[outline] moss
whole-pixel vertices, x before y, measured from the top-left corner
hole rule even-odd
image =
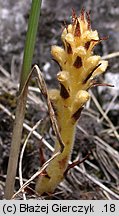
[[[0,95],[0,99],[1,103],[5,106],[8,106],[12,108],[12,109],[16,108],[16,100],[15,96],[10,94],[11,93],[5,92],[4,94]]]

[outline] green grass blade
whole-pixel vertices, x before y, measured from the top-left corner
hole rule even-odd
[[[27,32],[25,45],[24,52],[23,62],[21,74],[20,87],[20,91],[21,91],[30,72],[32,64],[32,59],[33,57],[35,44],[37,31],[38,27],[39,19],[41,4],[41,0],[33,0],[32,3],[30,14],[28,26],[28,30]]]

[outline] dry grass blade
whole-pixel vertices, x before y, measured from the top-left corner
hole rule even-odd
[[[115,53],[111,53],[107,55],[103,56],[102,57],[103,60],[108,59],[114,58],[119,56],[119,52],[113,52]]]
[[[115,193],[103,184],[97,179],[92,176],[89,174],[85,172],[84,171],[84,170],[77,166],[73,168],[75,169],[82,174],[91,181],[97,185],[105,191],[114,197],[114,198],[119,199],[119,195]]]
[[[98,162],[100,165],[100,167],[104,173],[105,177],[108,179],[109,183],[111,179],[110,176],[111,174],[116,181],[118,185],[118,177],[119,179],[118,171],[115,171],[119,169],[119,153],[106,142],[99,137],[98,136],[94,136],[93,138],[96,145],[96,149],[98,149],[95,153],[95,149],[93,152],[94,157]],[[106,187],[101,183],[99,182],[101,181],[97,179],[96,182],[97,180],[96,184],[101,186],[105,192],[105,189],[106,189],[107,193],[109,188],[104,188]],[[85,136],[89,137],[89,136],[88,132],[83,129],[83,128],[78,126],[78,129],[82,131],[85,135]],[[116,193],[115,195],[117,196],[113,196],[117,199],[118,198],[119,200],[119,197]],[[109,194],[114,195],[113,193],[114,192],[110,190]],[[95,183],[95,179],[91,179],[94,180]],[[105,196],[108,197],[108,196],[109,195]],[[92,178],[91,175],[90,177]],[[83,173],[83,170],[82,171]],[[117,192],[118,194],[118,191]]]
[[[12,196],[12,200],[13,199],[21,192],[28,186],[31,182],[32,181],[41,174],[43,173],[43,172],[47,167],[51,161],[61,153],[60,151],[56,153],[51,157],[51,158],[44,163],[40,170],[37,171],[28,181],[24,183],[20,189]]]
[[[6,71],[0,64],[0,70],[5,77],[10,78],[10,73],[9,75],[8,71]]]
[[[42,120],[39,120],[32,129],[28,135],[23,145],[20,156],[19,165],[19,176],[20,186],[21,188],[23,184],[22,171],[22,161],[25,149],[28,141],[30,137],[33,133],[33,130],[34,132],[37,127],[38,127]],[[24,192],[25,191],[21,191],[23,192],[23,198],[26,199]]]
[[[114,102],[118,96],[118,94],[116,93],[110,102],[106,110],[105,111],[105,115],[107,115],[111,108]],[[102,119],[101,117],[100,122],[103,121],[104,117],[102,115]],[[115,128],[116,128],[116,127],[115,126]]]
[[[99,103],[96,98],[92,92],[91,90],[90,92],[92,99],[99,111],[102,115],[105,120],[106,120],[112,129],[114,134],[115,134],[115,136],[119,142],[119,135],[115,127],[111,121],[105,113],[101,107]]]
[[[107,133],[108,134],[111,136],[115,136],[112,134],[113,132],[112,128],[107,128],[109,129],[105,129],[101,131],[101,134]],[[115,130],[119,130],[119,126],[114,127],[117,129]]]
[[[52,124],[53,129],[56,136],[59,142],[61,148],[61,152],[63,151],[64,147],[65,144],[64,144],[60,134],[57,122],[53,108],[50,101],[48,92],[46,84],[44,79],[43,78],[42,74],[38,66],[36,65],[35,65],[32,70],[33,71],[35,70],[37,77],[38,81],[38,85],[42,93],[46,99],[49,111],[49,113]]]
[[[38,83],[39,88],[41,91],[41,92],[45,98],[47,103],[48,108],[51,121],[54,132],[59,142],[61,148],[61,152],[62,152],[64,148],[64,144],[60,134],[57,122],[53,108],[49,98],[49,96],[46,84],[41,72],[38,66],[36,64],[32,69],[24,86],[22,89],[20,96],[24,94],[24,91],[26,87],[29,83],[32,77],[35,76],[36,76]]]
[[[113,160],[114,163],[117,167],[119,170],[119,153],[108,144],[103,140],[97,136],[95,136],[95,140],[94,141],[96,144],[97,145],[104,151],[108,153],[110,159],[111,156],[111,163]]]
[[[101,146],[99,147],[103,147],[101,148],[105,150],[111,155],[113,155],[111,156],[117,160],[117,164],[119,168],[119,155],[118,151],[117,151],[113,148],[107,143],[98,136],[93,136],[95,144],[96,143],[98,142],[100,144],[97,144]],[[78,125],[77,128],[81,131],[88,137],[89,137],[89,133],[82,128],[82,127]]]
[[[42,143],[51,151],[53,152],[54,150],[54,148],[43,138],[42,137],[37,131],[33,131],[33,135],[39,140],[43,139],[42,140]],[[0,105],[0,109],[2,110],[14,120],[15,118],[15,117],[6,107],[1,104]],[[31,132],[32,130],[32,129],[28,124],[24,123],[23,122],[23,126],[27,131]]]

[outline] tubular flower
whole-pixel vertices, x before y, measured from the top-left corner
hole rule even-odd
[[[60,86],[60,90],[56,90],[56,89],[49,91],[50,99],[56,112],[56,116],[62,139],[65,145],[63,152],[58,156],[51,161],[46,169],[44,176],[39,176],[36,186],[36,190],[39,194],[43,194],[45,192],[53,192],[59,183],[63,180],[65,172],[68,166],[68,162],[70,159],[74,141],[76,125],[79,118],[84,105],[89,100],[90,96],[87,90],[95,84],[94,79],[96,76],[102,73],[106,70],[108,63],[107,61],[101,60],[101,57],[93,54],[93,49],[100,41],[97,30],[93,31],[91,28],[90,18],[89,13],[85,13],[83,9],[79,17],[76,16],[75,11],[72,12],[72,24],[67,25],[64,29],[61,36],[64,48],[57,46],[52,46],[51,51],[53,58],[57,61],[61,68],[61,71],[57,74],[57,78],[59,82]],[[54,154],[60,149],[60,145],[58,141],[56,141]]]

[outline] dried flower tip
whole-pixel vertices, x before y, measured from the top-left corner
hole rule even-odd
[[[83,7],[81,11],[81,16],[80,17],[83,22],[85,21],[85,11]]]
[[[76,37],[80,37],[81,33],[80,26],[80,24],[77,18],[76,23],[76,25],[74,35]]]

